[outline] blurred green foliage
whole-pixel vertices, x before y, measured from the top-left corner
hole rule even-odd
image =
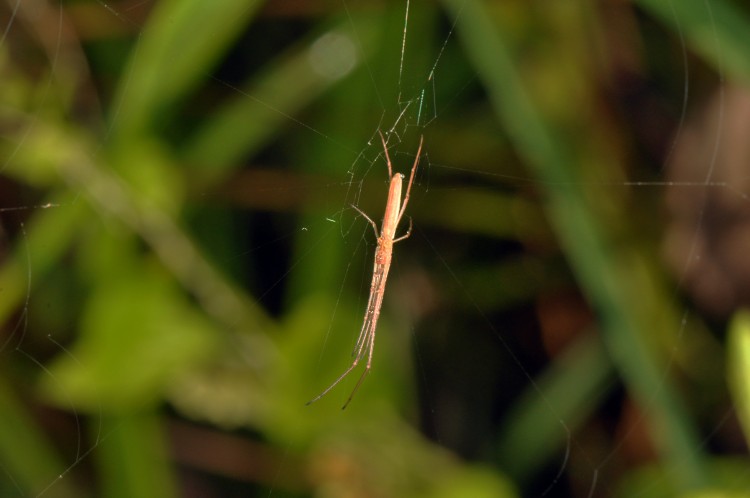
[[[645,142],[664,140],[657,129],[643,139],[639,120],[626,112],[625,79],[661,79],[664,93],[648,90],[668,108],[675,127],[694,74],[658,65],[683,59],[699,66],[697,79],[747,84],[750,14],[727,0],[640,1],[606,6],[596,2],[348,1],[341,4],[243,1],[74,2],[23,0],[0,7],[6,27],[0,43],[0,141],[3,245],[0,310],[4,325],[0,351],[0,496],[418,496],[428,497],[603,496],[741,497],[750,482],[747,458],[725,458],[740,446],[724,377],[724,344],[696,309],[675,297],[681,275],[668,276],[658,253],[662,226],[660,189],[635,186],[663,182],[663,155],[649,155]],[[378,221],[385,195],[386,174],[376,130],[388,131],[396,170],[410,166],[421,133],[426,147],[408,212],[416,227],[409,241],[398,245],[378,334],[373,371],[348,409],[338,409],[354,384],[347,381],[311,407],[304,404],[346,368],[366,303],[373,244],[371,229],[348,205],[354,202]],[[730,333],[730,380],[739,420],[748,428],[746,318],[739,314]]]

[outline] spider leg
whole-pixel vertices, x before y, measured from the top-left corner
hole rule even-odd
[[[369,360],[355,387],[348,398],[344,405],[342,407],[342,411],[346,408],[351,401],[354,395],[362,383],[369,372],[371,367],[370,361]]]
[[[413,221],[411,216],[409,216],[409,227],[404,235],[401,236],[393,240],[393,243],[395,243],[403,240],[409,237],[411,234],[413,226]]]
[[[392,164],[390,159],[386,142],[382,133],[380,130],[378,130],[385,153],[388,169],[389,174],[389,178],[392,178],[393,175],[392,170]]]
[[[318,395],[306,403],[306,407],[319,400],[327,394],[345,378],[358,364],[361,358],[357,357],[352,363],[333,383]]]
[[[421,136],[419,145],[416,157],[412,167],[409,180],[402,204],[399,212],[398,221],[400,221],[405,211],[410,195],[410,193],[414,179],[415,173],[420,159],[423,142],[423,136]]]
[[[343,411],[348,405],[361,385],[368,373],[370,372],[373,354],[374,346],[375,333],[374,328],[369,334],[366,348],[368,351],[368,357],[366,365],[363,372],[357,382],[354,388],[349,396],[347,400],[342,407]]]
[[[351,207],[353,208],[361,214],[372,226],[374,230],[376,238],[380,237],[377,226],[373,220],[365,213],[359,208],[355,205],[351,203]]]

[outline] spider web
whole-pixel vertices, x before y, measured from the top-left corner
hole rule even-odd
[[[2,144],[4,259],[3,413],[14,433],[2,437],[1,494],[9,496],[92,496],[119,487],[129,494],[204,496],[343,494],[385,496],[422,494],[512,496],[666,496],[701,488],[746,489],[748,462],[725,457],[745,450],[725,382],[724,330],[745,296],[739,223],[748,207],[741,132],[746,100],[730,22],[733,7],[725,2],[627,6],[599,6],[597,23],[570,9],[467,1],[375,3],[348,1],[337,7],[224,3],[203,13],[208,38],[184,35],[191,8],[140,2],[44,3],[18,0],[4,6]],[[353,204],[379,222],[389,180],[378,132],[384,133],[395,170],[407,174],[422,135],[426,142],[408,212],[415,225],[411,238],[396,245],[371,372],[347,411],[338,410],[353,384],[344,383],[310,408],[303,404],[348,366],[367,301],[375,240]],[[582,57],[582,33],[609,44]],[[216,11],[246,20],[219,28]],[[634,35],[665,53],[642,54]],[[695,12],[703,12],[702,37],[695,39]],[[170,71],[158,72],[156,61],[170,61]],[[574,120],[571,103],[586,117]]]

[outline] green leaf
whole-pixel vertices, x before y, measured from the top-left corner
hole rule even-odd
[[[518,496],[517,492],[508,479],[491,469],[478,466],[466,466],[455,469],[447,474],[442,474],[437,477],[434,493],[427,495],[433,498],[461,498],[465,497],[480,498],[512,498]]]
[[[172,465],[169,459],[162,419],[158,413],[151,411],[102,417],[101,433],[96,433],[95,438],[105,434],[97,448],[96,457],[104,475],[102,495],[108,498],[153,497],[167,498],[178,496]]]
[[[672,27],[675,32],[686,39],[687,43],[718,71],[725,72],[731,77],[746,82],[750,81],[750,59],[747,55],[750,51],[750,18],[737,7],[725,0],[637,0],[637,3]]]
[[[750,476],[747,471],[749,462],[744,458],[712,458],[706,462],[706,467],[714,485],[705,489],[680,493],[680,484],[664,465],[656,464],[643,466],[627,474],[620,487],[615,494],[615,498],[661,498],[665,497],[688,498],[750,498]]]
[[[15,481],[13,487],[0,478],[0,496],[36,496],[43,492],[49,492],[46,496],[61,498],[80,496],[80,490],[75,489],[72,482],[66,479],[56,480],[64,471],[65,466],[61,458],[56,453],[54,447],[46,438],[43,432],[33,423],[35,419],[32,413],[28,413],[20,400],[14,393],[10,385],[0,379],[0,468]]]
[[[738,417],[742,426],[746,440],[750,445],[750,312],[746,311],[737,312],[730,324],[728,342],[728,366],[729,384]]]
[[[210,78],[209,71],[218,61],[229,45],[249,21],[262,3],[257,0],[217,0],[209,2],[201,0],[167,0],[158,3],[132,52],[126,76],[121,79],[115,102],[121,103],[112,117],[116,125],[115,134],[143,133],[165,104],[180,99],[198,80]]]
[[[206,319],[194,310],[176,286],[165,277],[153,270],[138,268],[115,276],[94,293],[82,317],[80,337],[69,354],[61,354],[49,369],[52,376],[44,378],[43,388],[48,397],[60,403],[72,403],[79,408],[94,412],[98,410],[130,410],[157,403],[170,383],[178,374],[208,358],[214,350],[217,333]]]

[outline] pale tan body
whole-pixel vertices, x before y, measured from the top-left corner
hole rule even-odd
[[[381,132],[381,139],[385,152],[390,180],[389,192],[381,229],[379,234],[376,224],[363,212],[357,206],[352,206],[370,222],[375,232],[378,241],[374,264],[373,275],[368,303],[362,327],[353,353],[354,361],[329,387],[307,403],[308,405],[322,398],[349,374],[353,371],[362,359],[367,355],[367,362],[364,370],[353,390],[342,409],[346,408],[349,403],[371,368],[376,328],[382,304],[387,279],[392,259],[393,243],[409,238],[411,231],[411,224],[405,235],[395,238],[397,228],[404,214],[408,202],[415,173],[421,153],[423,138],[421,138],[415,161],[412,167],[406,191],[402,202],[401,197],[404,175],[399,173],[394,174],[384,137]]]

